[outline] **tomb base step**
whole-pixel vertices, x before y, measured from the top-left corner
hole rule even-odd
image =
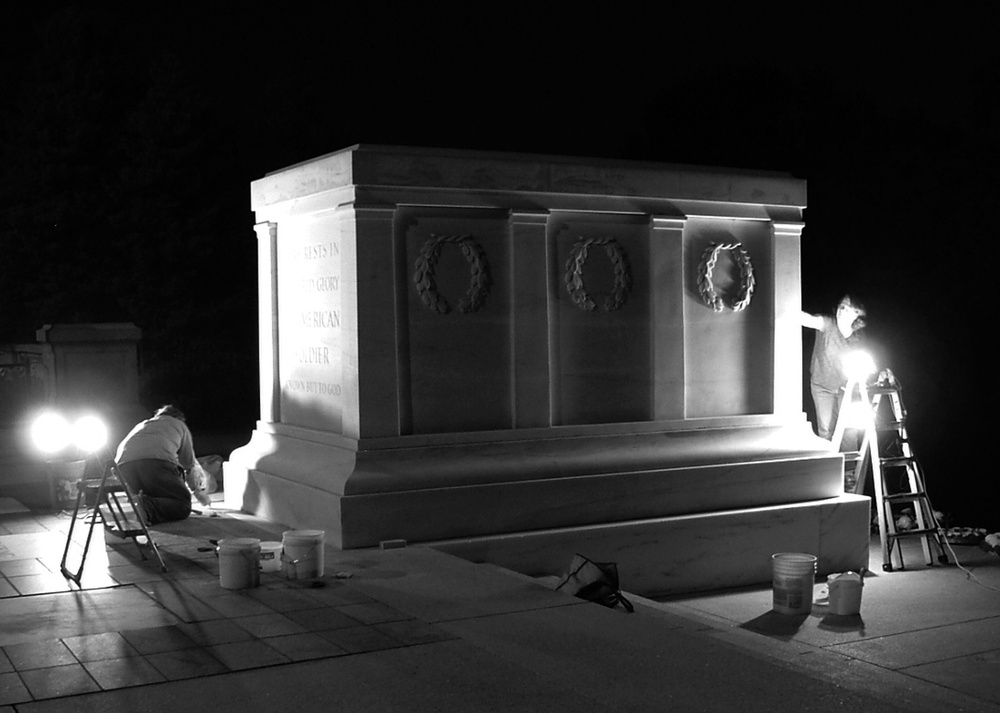
[[[843,456],[820,448],[804,424],[771,423],[750,427],[723,426],[693,430],[560,429],[558,438],[549,430],[512,440],[503,437],[442,443],[407,438],[385,447],[361,449],[344,442],[324,442],[283,426],[260,427],[249,445],[234,452],[225,466],[226,504],[296,528],[325,529],[329,543],[342,548],[370,547],[390,539],[413,543],[615,523],[625,523],[697,513],[713,513],[830,499],[843,493]]]
[[[562,575],[577,552],[597,561],[617,562],[623,590],[649,597],[768,583],[772,580],[770,554],[789,551],[810,553],[818,556],[818,576],[868,567],[870,504],[868,497],[846,494],[834,498],[783,505],[594,525],[445,540],[423,544],[473,562],[486,562],[531,576]]]

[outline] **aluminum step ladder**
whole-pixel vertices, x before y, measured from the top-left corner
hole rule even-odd
[[[162,572],[166,572],[167,568],[145,520],[136,496],[120,473],[117,464],[110,460],[103,469],[101,478],[82,479],[78,484],[76,501],[60,565],[62,575],[80,585],[94,530],[100,521],[106,533],[121,539],[132,539],[139,551],[141,557],[145,560],[147,548],[155,555]],[[84,518],[89,525],[78,569],[74,572],[69,569],[67,562],[76,523],[79,519],[81,508],[85,513]]]
[[[889,370],[884,370],[876,383],[869,386],[862,381],[848,382],[832,443],[841,445],[846,428],[845,410],[860,403],[869,409],[859,451],[845,453],[845,491],[863,495],[869,469],[871,470],[884,571],[893,571],[892,553],[896,553],[899,569],[905,568],[900,540],[908,538],[919,538],[927,565],[935,564],[931,546],[937,549],[937,561],[943,563],[948,561],[944,545],[944,535],[928,496],[922,469],[910,446],[906,426],[906,412],[901,393],[901,386]],[[906,527],[899,526],[905,514],[910,521]]]

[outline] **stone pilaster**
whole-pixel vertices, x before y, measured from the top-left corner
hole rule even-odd
[[[549,302],[548,298],[550,273],[546,238],[547,212],[511,211],[509,219],[512,258],[510,282],[512,295],[510,320],[514,358],[513,367],[514,428],[547,427],[552,425],[551,405],[552,401],[550,370],[550,337],[547,327],[551,322],[548,316]]]
[[[684,218],[652,216],[650,220],[650,309],[653,351],[652,360],[653,378],[652,401],[653,420],[668,420],[683,419],[685,415],[684,348],[685,329],[684,325],[683,242]]]
[[[254,226],[258,241],[258,291],[259,307],[258,324],[259,328],[260,408],[260,417],[263,422],[275,423],[280,421],[280,390],[279,367],[277,265],[277,222],[261,222]]]
[[[773,413],[777,416],[795,416],[802,413],[802,331],[800,318],[801,306],[801,287],[800,244],[804,222],[773,222],[774,298],[774,380]]]
[[[395,208],[391,206],[365,206],[351,205],[340,208],[344,285],[350,287],[349,279],[356,280],[352,289],[342,290],[342,307],[346,316],[344,333],[344,386],[355,391],[345,393],[349,416],[345,414],[344,435],[353,438],[396,436],[408,430],[408,400],[400,390],[400,372],[403,368],[401,357],[401,339],[405,339],[404,322],[398,315],[404,314],[405,293],[408,284],[405,267],[400,265],[403,255],[397,255],[394,237]]]

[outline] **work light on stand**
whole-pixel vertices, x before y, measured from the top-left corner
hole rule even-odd
[[[63,452],[71,446],[86,454],[96,453],[106,444],[108,435],[107,427],[100,419],[93,415],[84,415],[71,423],[66,417],[54,412],[45,412],[35,419],[31,427],[31,435],[34,445],[43,453],[54,456]]]

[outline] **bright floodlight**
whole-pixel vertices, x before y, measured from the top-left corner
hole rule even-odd
[[[107,429],[103,422],[95,416],[85,416],[73,423],[72,434],[73,443],[83,451],[92,452],[99,450],[107,440]]]
[[[874,373],[876,369],[874,361],[870,354],[864,351],[854,351],[846,353],[843,357],[843,369],[848,378],[855,381],[864,381],[870,374]]]
[[[69,422],[59,414],[53,413],[44,413],[35,420],[31,428],[31,438],[38,449],[46,453],[56,453],[67,447],[71,440],[71,428]]]

